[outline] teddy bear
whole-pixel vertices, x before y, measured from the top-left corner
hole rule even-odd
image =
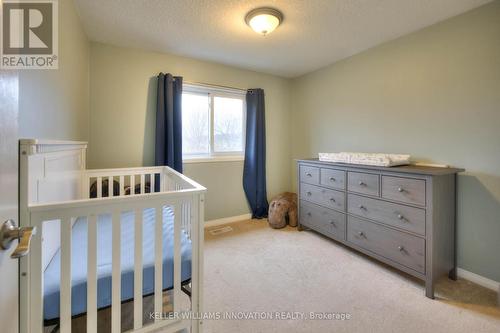
[[[287,222],[291,227],[296,227],[298,218],[297,215],[297,196],[295,193],[285,192],[274,197],[269,205],[268,220],[270,227],[277,229],[286,227]]]

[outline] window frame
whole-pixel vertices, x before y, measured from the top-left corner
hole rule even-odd
[[[209,111],[209,150],[208,154],[187,154],[183,153],[182,159],[184,163],[217,162],[243,161],[245,154],[246,132],[246,91],[243,90],[199,84],[184,83],[182,93],[183,93],[208,95]],[[242,102],[242,151],[233,151],[215,152],[215,135],[214,126],[215,108],[214,101],[215,97],[240,99]]]

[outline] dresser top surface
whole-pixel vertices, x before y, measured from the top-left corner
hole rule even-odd
[[[465,169],[460,168],[423,166],[417,165],[396,166],[392,167],[373,166],[367,165],[363,165],[340,163],[336,163],[320,161],[318,158],[313,158],[309,159],[297,159],[297,162],[304,163],[314,164],[333,167],[337,167],[369,170],[401,173],[416,174],[436,176],[454,174],[465,171]]]

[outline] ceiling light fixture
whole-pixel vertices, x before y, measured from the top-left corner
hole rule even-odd
[[[271,8],[256,8],[248,13],[245,18],[245,22],[256,32],[263,35],[267,35],[276,29],[280,25],[283,20],[283,16],[281,12],[275,9]]]

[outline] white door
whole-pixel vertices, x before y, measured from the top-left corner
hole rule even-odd
[[[18,227],[18,105],[18,76],[17,72],[0,70],[0,224],[9,219],[13,219]],[[3,333],[17,333],[19,324],[18,301],[18,260],[9,258],[16,245],[16,240],[10,249],[6,251],[0,249],[0,321],[1,325],[0,330]]]

